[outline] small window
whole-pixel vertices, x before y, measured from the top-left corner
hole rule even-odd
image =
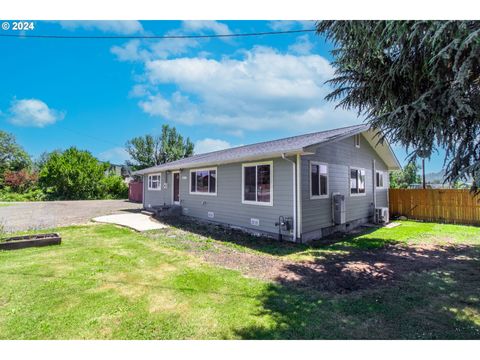
[[[311,198],[324,198],[328,197],[328,165],[323,163],[311,162],[310,165],[310,172],[311,194]]]
[[[379,188],[384,188],[385,186],[385,173],[380,171],[377,171],[376,174],[376,187]]]
[[[190,171],[190,194],[216,195],[216,168],[212,169],[202,169],[194,170]]]
[[[354,137],[354,143],[356,148],[360,148],[360,136],[361,136],[360,134],[356,134]]]
[[[243,189],[242,202],[261,205],[273,205],[272,162],[265,162],[267,163],[244,164],[242,165],[243,173]]]
[[[153,175],[148,175],[148,190],[161,190],[161,174],[151,174]]]
[[[365,186],[365,169],[351,168],[350,171],[350,191],[351,195],[365,195],[366,191]]]

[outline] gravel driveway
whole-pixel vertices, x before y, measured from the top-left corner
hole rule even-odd
[[[86,200],[82,201],[66,201],[32,202],[12,203],[7,206],[0,206],[0,227],[3,227],[6,232],[10,232],[37,229],[41,229],[85,223],[94,217],[116,213],[123,213],[127,212],[138,211],[142,208],[142,204],[133,203],[123,200]]]

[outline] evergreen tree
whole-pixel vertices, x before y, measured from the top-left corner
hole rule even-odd
[[[480,192],[480,21],[322,21],[317,24],[318,33],[333,41],[335,47],[334,52],[335,77],[328,82],[336,88],[327,98],[339,101],[338,106],[356,110],[366,116],[366,121],[382,134],[381,139],[386,138],[392,142],[401,144],[412,151],[410,155],[413,162],[418,157],[429,158],[438,147],[446,150],[445,161],[446,182],[452,182],[474,178],[472,190]]]

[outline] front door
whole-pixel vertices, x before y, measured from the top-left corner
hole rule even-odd
[[[174,174],[173,172],[173,200],[174,204],[179,204],[180,202],[179,196],[180,178],[180,174],[179,172],[175,172]]]

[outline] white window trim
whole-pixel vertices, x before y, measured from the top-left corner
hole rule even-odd
[[[247,163],[242,163],[242,176],[241,199],[243,204],[255,205],[266,206],[273,206],[273,161],[265,161],[261,162]],[[244,182],[245,178],[244,177],[244,171],[245,167],[248,167],[257,166],[260,165],[270,165],[270,202],[262,202],[246,200],[244,198],[244,188],[245,190]],[[257,176],[257,171],[256,173],[256,178]]]
[[[189,169],[189,181],[188,185],[189,189],[189,194],[192,195],[216,196],[217,196],[218,180],[218,172],[217,167],[210,167],[208,168],[203,168]],[[192,192],[191,189],[192,172],[203,171],[209,171],[211,170],[215,170],[216,172],[215,191],[214,193],[206,192],[196,192],[198,191]],[[209,178],[209,182],[208,187],[210,187],[210,175]]]
[[[348,191],[350,195],[350,196],[355,197],[366,196],[367,192],[367,172],[365,168],[357,167],[349,167],[348,176]],[[365,192],[363,193],[351,193],[351,170],[363,170],[365,173]],[[357,180],[358,182],[358,177]]]
[[[361,138],[361,134],[357,134],[355,135],[354,136],[354,144],[356,148],[360,148]],[[358,143],[357,141],[358,138]]]
[[[314,200],[315,199],[324,199],[329,198],[329,168],[328,163],[326,163],[315,161],[310,161],[309,171],[310,195],[310,199]],[[312,175],[311,177],[312,171],[312,165],[323,165],[327,167],[327,189],[326,187],[327,193],[324,195],[312,195]],[[319,175],[319,181],[320,179],[320,173]],[[319,189],[320,187],[320,182],[319,184]]]
[[[162,189],[162,183],[161,178],[162,180],[162,174],[160,173],[151,173],[153,174],[148,174],[147,181],[147,189],[150,191],[161,191]],[[158,188],[154,188],[150,187],[150,177],[152,177],[153,176],[158,176],[159,178],[158,183],[159,181],[159,185]]]
[[[386,178],[388,173],[384,171],[378,170],[376,170],[375,179],[375,188],[378,189],[386,189]],[[382,175],[383,181],[383,185],[381,186],[377,186],[377,178],[376,178],[378,173]]]

